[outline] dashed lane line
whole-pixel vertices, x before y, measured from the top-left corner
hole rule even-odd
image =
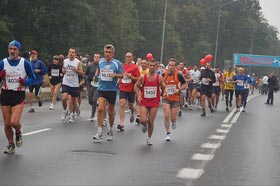
[[[21,135],[26,136],[40,133],[51,130],[51,128],[46,128],[44,129],[39,130],[28,132],[29,133],[24,133]]]

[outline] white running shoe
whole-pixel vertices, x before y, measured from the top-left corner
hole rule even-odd
[[[66,112],[65,110],[62,116],[61,115],[61,120],[64,121],[66,117],[67,117],[69,112],[68,111],[67,109]]]
[[[151,138],[148,137],[146,140],[147,145],[152,146],[150,145],[154,145],[153,144],[151,140]]]
[[[112,141],[113,137],[113,129],[111,128],[107,133],[107,139],[108,141]]]
[[[105,126],[103,127],[107,126],[108,122],[106,118],[105,120],[104,118],[102,126]]]
[[[75,114],[74,113],[70,116],[69,123],[74,123],[75,121]]]
[[[54,105],[52,103],[49,108],[51,110],[55,109],[54,108]]]
[[[176,129],[176,122],[172,122],[172,129]]]
[[[165,140],[166,141],[171,141],[171,137],[170,134],[167,134]]]
[[[99,140],[103,138],[103,133],[101,132],[97,132],[97,133],[94,137],[93,135],[93,139],[98,140]]]

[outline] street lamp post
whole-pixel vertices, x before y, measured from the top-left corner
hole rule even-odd
[[[218,42],[219,33],[220,21],[220,15],[222,7],[233,2],[238,1],[236,0],[232,0],[232,1],[225,3],[219,6],[219,12],[218,19],[217,30],[216,34],[217,33],[216,37],[216,41],[215,54],[214,66],[216,65],[217,59]]]
[[[160,63],[163,63],[163,55],[164,45],[165,31],[166,19],[167,5],[167,0],[165,2],[165,4],[164,17],[163,24],[162,37],[161,50]]]

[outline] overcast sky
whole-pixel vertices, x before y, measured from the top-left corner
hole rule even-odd
[[[277,27],[279,32],[280,32],[280,0],[259,0],[260,4],[262,8],[262,11],[264,16],[268,21],[269,24]],[[280,37],[279,33],[278,36],[279,37]]]

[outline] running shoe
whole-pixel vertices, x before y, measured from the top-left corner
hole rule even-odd
[[[142,123],[142,132],[145,133],[146,133],[147,129],[147,125],[143,125]]]
[[[189,110],[192,110],[192,105],[189,105]]]
[[[172,122],[172,129],[176,129],[176,122]]]
[[[230,102],[229,101],[229,106],[232,107],[232,103]]]
[[[105,118],[103,121],[102,127],[103,125],[104,127],[107,126],[108,122]]]
[[[245,112],[245,109],[243,108],[242,112]]]
[[[76,108],[76,112],[77,116],[80,116],[80,108],[77,104]]]
[[[101,132],[97,132],[97,133],[94,137],[93,135],[93,139],[98,140],[99,140],[103,138],[103,133]]]
[[[179,117],[182,117],[182,111],[180,110],[178,114]]]
[[[206,115],[206,113],[204,112],[199,116],[205,117]]]
[[[112,141],[113,135],[113,129],[111,128],[107,133],[107,139],[108,141]]]
[[[89,119],[90,121],[94,121],[94,117],[92,115]]]
[[[27,112],[30,113],[34,113],[35,111],[35,109],[33,108],[29,108],[31,109]]]
[[[23,145],[22,132],[18,133],[16,133],[16,145],[17,147],[21,147]]]
[[[165,138],[165,141],[171,141],[171,137],[170,134],[167,134]]]
[[[146,140],[147,145],[149,145],[149,146],[153,145],[151,140],[152,139],[148,137]]]
[[[236,112],[240,112],[240,108],[238,106],[236,109]]]
[[[118,128],[121,132],[124,131],[124,126],[119,124],[117,126],[117,130]]]
[[[55,109],[54,108],[54,105],[52,103],[49,108],[51,110]]]
[[[67,117],[69,112],[68,111],[67,109],[66,112],[65,110],[62,116],[61,115],[61,120],[64,121],[66,117]]]
[[[229,112],[229,108],[227,107],[226,106],[226,111]]]
[[[74,123],[75,121],[75,114],[73,112],[72,115],[70,115],[69,123]]]
[[[138,114],[135,120],[136,124],[139,125],[140,123],[140,116]]]
[[[6,154],[11,154],[15,152],[15,144],[9,144],[4,152]]]
[[[41,99],[39,100],[38,101],[38,105],[40,108],[43,104],[43,103]]]

